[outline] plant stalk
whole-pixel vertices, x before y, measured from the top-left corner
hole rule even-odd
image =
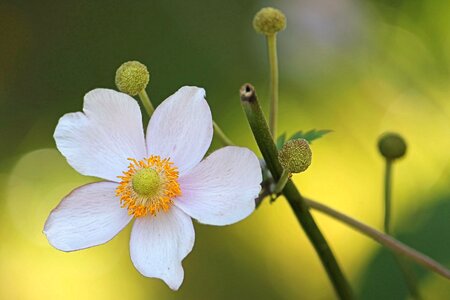
[[[385,205],[384,224],[384,232],[389,235],[391,234],[391,219],[392,197],[392,169],[394,161],[390,159],[386,159],[385,171],[384,182],[385,187],[384,200]],[[409,265],[407,261],[405,261],[403,257],[396,256],[394,252],[394,259],[400,270],[403,278],[405,282],[410,294],[414,299],[418,300],[422,299],[419,291],[417,287],[417,280],[413,270]]]
[[[389,235],[383,233],[350,217],[327,206],[311,199],[304,198],[310,207],[327,215],[343,223],[376,241],[385,247],[402,256],[407,258],[444,277],[450,280],[450,270],[440,264],[431,258],[404,244]]]
[[[154,111],[154,108],[147,93],[146,92],[144,88],[138,95],[148,115],[151,117]]]
[[[384,182],[385,186],[384,195],[384,202],[385,206],[384,215],[384,232],[388,234],[390,234],[391,212],[391,182],[392,160],[386,160],[385,173]]]
[[[228,146],[233,146],[234,144],[226,135],[215,121],[213,121],[213,125],[214,131],[217,137],[219,138],[223,145]]]
[[[316,251],[330,279],[336,292],[340,299],[353,299],[353,294],[349,284],[340,268],[334,255],[326,240],[317,225],[309,210],[308,206],[292,181],[289,180],[283,190],[284,195],[296,216],[299,222]],[[266,162],[268,168],[277,182],[280,178],[283,170],[278,160],[277,149],[260,106],[258,102],[255,90],[250,84],[246,84],[240,89],[241,102],[252,131],[259,148]]]
[[[276,185],[274,189],[274,194],[277,195],[281,193],[287,183],[290,178],[290,173],[285,170],[283,170],[282,174]]]
[[[278,105],[279,86],[278,69],[277,46],[276,33],[266,36],[268,51],[269,60],[270,68],[270,96],[269,119],[269,127],[272,135],[276,140],[277,134],[277,127]]]

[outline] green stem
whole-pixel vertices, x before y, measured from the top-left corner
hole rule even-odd
[[[277,136],[277,127],[278,105],[278,87],[279,83],[278,76],[278,65],[277,50],[276,33],[266,36],[267,41],[269,61],[270,67],[270,99],[269,122],[269,127],[273,137],[276,138]]]
[[[281,193],[287,183],[290,178],[290,173],[285,170],[283,170],[282,174],[276,185],[274,189],[274,194],[278,195],[279,194]]]
[[[417,263],[434,272],[450,280],[450,270],[440,264],[431,258],[404,244],[390,236],[374,229],[323,204],[310,199],[304,198],[310,207],[327,215],[343,223],[367,236],[396,253],[412,260]]]
[[[225,146],[231,146],[235,144],[226,136],[226,135],[222,130],[217,124],[214,120],[213,123],[213,125],[214,131],[216,135],[221,141]]]
[[[147,93],[146,92],[144,88],[138,95],[145,109],[149,116],[151,116],[153,113],[154,112],[154,108]]]
[[[353,299],[353,295],[349,284],[340,268],[332,251],[317,225],[309,210],[308,206],[294,184],[289,180],[284,189],[283,193],[302,227],[311,242],[317,253],[331,281],[336,292],[341,299]],[[250,84],[246,84],[240,89],[241,102],[256,141],[270,171],[277,182],[280,178],[283,170],[278,160],[277,150],[260,106],[258,102],[254,88]]]
[[[384,182],[385,186],[384,201],[385,205],[384,224],[384,230],[386,234],[391,234],[391,214],[392,202],[391,198],[392,192],[392,172],[393,160],[389,159],[386,159],[385,173]],[[413,298],[418,300],[422,299],[418,290],[416,277],[413,271],[406,260],[405,262],[402,257],[399,257],[394,254],[394,258],[403,276],[405,282],[410,293]]]
[[[384,227],[384,231],[388,234],[390,234],[390,230],[391,210],[391,182],[392,160],[386,160],[385,173],[385,191],[384,198],[385,202]]]

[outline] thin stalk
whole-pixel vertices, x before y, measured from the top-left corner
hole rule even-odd
[[[150,116],[153,114],[154,110],[154,108],[147,93],[146,92],[144,88],[138,95],[148,115]]]
[[[273,137],[276,138],[277,136],[277,127],[278,105],[279,86],[278,71],[277,44],[276,39],[276,33],[266,36],[267,43],[270,68],[270,98],[269,121],[269,127]]]
[[[317,225],[309,210],[308,206],[294,184],[289,180],[283,190],[283,194],[287,200],[302,227],[316,251],[332,283],[334,288],[340,299],[353,299],[353,294],[349,284],[340,268],[334,255],[326,240]],[[270,171],[277,182],[280,178],[283,170],[278,160],[277,149],[260,106],[258,102],[254,88],[250,84],[246,84],[240,89],[241,102],[256,141]]]
[[[310,207],[327,215],[343,223],[367,236],[396,253],[411,260],[440,275],[450,280],[450,270],[440,264],[431,258],[404,244],[390,236],[374,229],[350,217],[314,200],[305,198],[305,200]]]
[[[387,234],[391,234],[391,225],[392,187],[392,172],[393,160],[389,159],[386,159],[385,171],[384,182],[385,186],[384,201],[385,205],[384,224],[384,232]],[[394,253],[394,259],[400,270],[409,292],[413,298],[418,300],[422,298],[419,291],[417,287],[417,281],[414,272],[407,262],[401,257],[397,257]]]
[[[213,121],[213,124],[214,132],[216,135],[225,146],[231,146],[235,144],[226,136],[226,135],[215,121]]]
[[[385,206],[384,223],[384,229],[385,233],[390,234],[390,230],[391,210],[391,188],[392,160],[386,160],[384,183],[385,185],[384,202]]]
[[[276,185],[274,189],[274,194],[277,195],[282,192],[282,191],[290,178],[290,173],[285,170],[283,170],[282,174]]]

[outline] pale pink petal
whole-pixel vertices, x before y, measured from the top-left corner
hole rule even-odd
[[[149,216],[137,218],[133,226],[130,242],[130,251],[132,262],[140,273],[147,277],[154,277],[162,279],[171,289],[176,290],[181,286],[184,277],[184,273],[181,262],[193,248],[195,238],[195,234],[191,218],[180,210],[173,206],[168,212],[160,212],[155,216]]]
[[[128,95],[107,89],[96,89],[85,94],[83,112],[70,113],[65,115],[60,119],[55,131],[54,136],[58,150],[65,156],[69,164],[80,173],[84,175],[98,177],[113,181],[118,181],[117,176],[121,175],[126,170],[129,163],[128,158],[134,158],[139,160],[147,156],[140,109],[138,103]]]
[[[179,169],[181,175],[199,163],[205,154],[210,145],[213,133],[212,120],[210,109],[205,99],[205,92],[203,88],[185,86],[180,89],[174,94],[161,103],[157,108],[151,118],[147,131],[147,143],[149,155],[158,155],[162,158],[170,158]]]
[[[58,206],[51,212],[45,224],[44,232],[50,244],[56,248],[63,251],[72,251],[86,248],[102,244],[110,240],[124,228],[128,224],[131,219],[126,209],[120,207],[120,199],[115,196],[116,183],[108,182],[98,182],[85,185],[76,189],[62,200]]]
[[[255,207],[255,199],[258,195],[261,189],[260,184],[262,180],[261,170],[259,161],[255,154],[246,148],[230,146],[221,149],[214,152],[179,180],[182,193],[182,195],[174,200],[175,205],[180,208],[189,215],[202,223],[214,225],[225,225],[234,223],[243,219],[253,212]]]

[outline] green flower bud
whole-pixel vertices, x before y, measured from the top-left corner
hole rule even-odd
[[[286,18],[284,14],[279,10],[271,7],[267,7],[261,9],[254,17],[253,22],[253,26],[256,31],[263,34],[267,35],[271,35],[283,30],[286,28]]]
[[[148,70],[146,66],[141,63],[137,61],[129,61],[124,63],[117,69],[115,78],[115,82],[117,87],[120,91],[130,95],[135,96],[145,89],[149,81],[150,75]]]
[[[407,148],[406,142],[404,140],[399,134],[395,133],[385,133],[379,138],[378,145],[379,150],[382,155],[387,159],[392,160],[400,158],[405,155]]]
[[[308,143],[305,139],[297,139],[293,140],[290,140],[284,144],[281,150],[279,151],[278,156],[279,161],[283,168],[290,173],[299,173],[304,171],[310,166],[312,158],[312,152]]]

